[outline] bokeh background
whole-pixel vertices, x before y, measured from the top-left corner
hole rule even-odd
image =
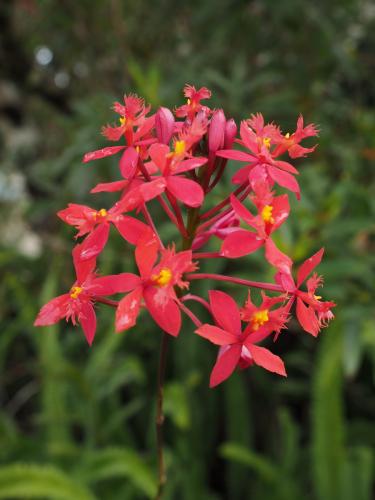
[[[213,104],[238,120],[258,111],[281,124],[283,131],[293,130],[299,112],[320,127],[319,147],[311,158],[299,161],[302,202],[294,204],[291,218],[278,234],[278,243],[299,263],[325,245],[327,255],[319,270],[325,277],[324,297],[337,301],[336,321],[315,340],[301,331],[295,322],[272,348],[285,359],[289,376],[286,381],[256,368],[237,374],[216,390],[208,390],[208,377],[216,355],[215,347],[192,334],[192,325],[187,321],[178,341],[171,341],[165,395],[168,483],[165,498],[188,500],[250,499],[275,500],[371,500],[374,492],[375,399],[374,395],[375,341],[375,216],[375,4],[369,0],[245,0],[135,1],[127,0],[17,0],[0,2],[0,231],[0,315],[0,499],[117,500],[152,498],[155,493],[155,395],[159,332],[146,315],[130,333],[113,334],[113,311],[100,307],[100,325],[94,345],[89,349],[80,330],[64,323],[38,330],[31,325],[42,303],[69,288],[74,277],[71,266],[72,232],[54,214],[69,201],[107,207],[109,197],[95,198],[87,193],[97,182],[113,178],[117,169],[114,158],[83,166],[82,154],[105,144],[99,132],[101,125],[115,120],[110,105],[125,93],[136,92],[155,106],[181,104],[183,84],[205,85],[213,90]],[[131,249],[115,234],[99,262],[103,274],[133,269]],[[259,254],[230,265],[222,261],[209,264],[211,272],[227,272],[252,279],[273,279]],[[173,237],[173,229],[161,219],[163,237]],[[230,189],[228,180],[217,189],[217,200]],[[225,289],[243,301],[245,290]],[[211,285],[205,282],[199,291],[205,294]]]

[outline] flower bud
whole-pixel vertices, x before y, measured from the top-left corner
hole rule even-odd
[[[224,143],[224,137],[226,122],[225,116],[223,110],[219,109],[213,113],[210,124],[209,128],[208,137],[208,146],[210,152],[215,152],[223,147]]]
[[[172,112],[168,108],[164,107],[160,107],[155,117],[155,124],[157,137],[159,142],[164,144],[168,144],[173,134],[175,121]]]
[[[224,143],[224,149],[230,149],[234,141],[235,137],[237,133],[237,126],[233,118],[232,118],[227,121],[225,126]]]

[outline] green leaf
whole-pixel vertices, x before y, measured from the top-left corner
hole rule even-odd
[[[23,500],[32,498],[54,500],[95,500],[96,497],[85,487],[74,481],[67,475],[58,469],[49,466],[37,465],[15,464],[0,468],[0,499],[8,500],[13,499],[19,499]]]
[[[156,493],[156,481],[153,472],[140,456],[134,450],[126,448],[108,448],[103,450],[90,452],[80,474],[88,482],[97,482],[114,478],[119,478],[124,477],[128,479],[142,492],[151,499]]]

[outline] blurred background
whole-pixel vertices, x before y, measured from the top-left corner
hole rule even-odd
[[[293,130],[299,112],[320,127],[319,147],[310,158],[297,162],[303,199],[294,205],[289,222],[278,233],[278,244],[299,263],[323,246],[327,252],[319,271],[325,276],[324,298],[337,301],[336,319],[316,340],[301,331],[295,322],[272,348],[285,359],[289,377],[285,381],[256,367],[237,374],[217,389],[208,390],[208,378],[216,356],[216,348],[192,334],[193,325],[187,319],[179,339],[170,343],[165,398],[168,481],[165,498],[186,500],[253,499],[370,500],[374,493],[375,400],[374,395],[375,357],[375,195],[375,4],[369,0],[279,0],[196,0],[184,1],[77,0],[17,0],[0,2],[0,202],[1,206],[0,287],[0,499],[115,500],[152,498],[155,493],[156,470],[154,429],[156,374],[160,332],[146,315],[135,329],[121,335],[113,334],[113,311],[100,306],[98,333],[90,350],[80,330],[62,322],[54,327],[35,329],[32,325],[41,304],[70,288],[74,278],[71,260],[74,233],[54,215],[69,202],[109,207],[110,197],[87,194],[96,183],[116,178],[116,159],[112,158],[82,166],[82,154],[107,144],[100,134],[100,126],[117,119],[109,107],[125,93],[136,92],[156,107],[181,105],[183,84],[206,85],[213,91],[212,106],[221,107],[238,120],[258,111],[280,124],[284,132]],[[235,263],[209,262],[209,272],[224,272],[253,279],[272,280],[272,274],[258,254]],[[133,269],[132,249],[114,234],[100,260],[101,273],[115,273]],[[161,220],[161,232],[166,239],[175,236],[169,224]],[[230,189],[229,178],[216,191],[218,200]],[[243,301],[245,290],[220,287]],[[212,284],[203,282],[199,293],[206,294]],[[204,319],[204,313],[199,307],[194,311]]]

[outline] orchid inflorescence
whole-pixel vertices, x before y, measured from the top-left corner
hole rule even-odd
[[[273,123],[265,124],[263,116],[259,113],[241,122],[239,139],[235,120],[226,118],[222,109],[213,110],[201,103],[212,95],[206,87],[196,90],[191,84],[184,87],[186,103],[172,111],[162,106],[154,115],[137,95],[125,95],[123,104],[116,102],[113,109],[120,116],[118,126],[103,126],[102,133],[106,138],[119,144],[88,153],[83,158],[84,163],[119,154],[119,180],[97,184],[90,193],[120,192],[119,200],[110,208],[94,209],[86,205],[72,204],[57,213],[61,219],[78,230],[76,236],[84,239],[72,251],[76,279],[69,292],[55,298],[42,307],[35,322],[36,326],[50,325],[64,318],[80,324],[89,344],[93,342],[96,329],[95,306],[100,303],[116,307],[115,328],[118,333],[134,327],[141,309],[146,308],[157,325],[170,336],[178,337],[181,327],[181,311],[196,325],[195,333],[220,347],[216,363],[211,373],[210,386],[214,387],[230,376],[236,367],[245,368],[255,364],[280,375],[286,376],[283,360],[258,344],[272,335],[276,340],[289,321],[294,303],[297,318],[303,330],[316,337],[333,316],[331,309],[335,304],[321,299],[315,292],[323,280],[313,271],[323,257],[323,248],[301,264],[294,281],[292,259],[276,247],[272,235],[288,218],[290,210],[288,194],[276,194],[273,188],[277,185],[290,191],[299,199],[300,191],[296,176],[299,172],[285,158],[304,157],[316,149],[301,146],[301,140],[318,135],[314,124],[305,125],[302,116],[298,118],[295,132],[285,134]],[[276,270],[274,283],[262,283],[234,277],[198,272],[209,258],[237,259],[262,248],[267,262]],[[106,246],[112,224],[132,246],[139,274],[127,272],[101,277],[96,271],[97,259]],[[262,289],[262,303],[258,306],[253,303],[250,291],[243,307],[239,307],[231,296],[219,290],[210,290],[208,299],[190,293],[189,288],[193,281],[210,279]],[[165,247],[147,203],[156,199],[166,215],[176,227],[181,239]],[[228,159],[240,163],[242,167],[232,172],[233,192],[211,208],[202,209],[227,168]],[[186,305],[186,301],[195,301],[209,311],[213,321],[204,325]],[[213,236],[222,241],[217,252],[199,252]],[[125,294],[118,302],[107,297],[114,294]],[[232,148],[238,143],[242,149]]]

